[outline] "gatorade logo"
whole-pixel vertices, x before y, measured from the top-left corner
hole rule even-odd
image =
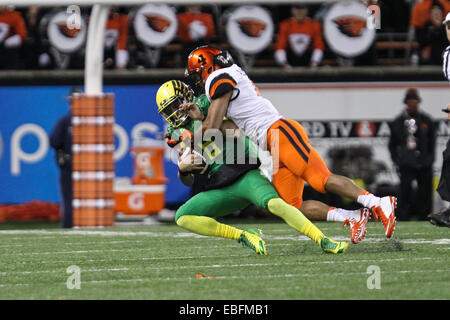
[[[144,194],[140,192],[134,192],[129,195],[127,203],[130,209],[138,211],[144,209]]]

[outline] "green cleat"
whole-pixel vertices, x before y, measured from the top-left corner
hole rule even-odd
[[[348,246],[348,243],[344,242],[339,242],[335,241],[330,238],[326,237],[323,237],[320,243],[321,248],[324,252],[337,254],[340,253],[344,253]]]
[[[250,248],[260,255],[267,255],[266,246],[264,240],[260,237],[262,236],[262,232],[260,229],[256,228],[251,228],[253,229],[245,229],[241,234],[238,240],[237,239],[238,243],[242,243],[243,246],[246,246]]]

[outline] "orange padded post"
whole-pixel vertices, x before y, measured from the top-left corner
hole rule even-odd
[[[84,94],[74,94],[72,105],[73,179],[73,211],[74,227],[114,226],[114,195],[113,191],[114,171],[114,161],[113,157],[114,147],[114,134],[113,130],[114,120],[114,97],[111,93],[97,96],[88,96]]]

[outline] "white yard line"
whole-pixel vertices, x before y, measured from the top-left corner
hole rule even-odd
[[[151,232],[143,231],[139,232],[123,231],[110,231],[88,230],[60,230],[56,231],[44,230],[1,230],[0,235],[48,235],[58,235],[62,236],[67,235],[79,235],[86,236],[90,235],[101,236],[145,236],[170,237],[174,234],[171,232]],[[180,236],[184,233],[180,233],[179,232]]]
[[[180,238],[197,238],[220,239],[218,238],[207,237],[187,232],[148,232],[144,231],[140,232],[120,231],[71,230],[65,231],[32,230],[31,230],[5,230],[0,231],[0,235],[18,234],[29,235],[27,234],[38,235],[47,235],[51,234],[56,235],[76,235],[91,236],[89,235],[98,236],[136,236],[159,237]],[[392,238],[406,243],[421,244],[450,244],[450,239],[445,238],[433,240],[423,239],[398,239],[394,237]],[[301,235],[275,236],[271,235],[263,235],[263,238],[269,240],[281,240],[304,241],[311,241],[308,237]],[[369,242],[389,241],[390,240],[383,237],[366,237],[364,241]],[[333,237],[334,240],[343,241],[348,241],[349,237],[336,236],[338,237]],[[422,233],[417,233],[417,235],[422,235]],[[429,233],[423,233],[427,235]]]
[[[262,280],[262,279],[285,278],[294,278],[334,276],[333,277],[339,276],[344,277],[362,275],[367,275],[367,272],[343,272],[339,273],[299,273],[262,275],[244,275],[222,276],[213,276],[213,279],[228,280],[245,279],[243,280],[255,279]],[[107,284],[125,282],[143,282],[166,281],[184,281],[205,280],[204,278],[197,279],[190,276],[188,277],[170,277],[144,278],[117,279],[99,280],[89,280],[80,282],[82,287],[85,284]],[[420,273],[448,273],[449,269],[428,269],[426,270],[407,270],[387,271],[383,271],[383,274],[397,274]],[[18,283],[16,284],[0,284],[0,287],[27,286],[34,286],[39,284],[37,283]],[[205,279],[210,280],[212,279]]]
[[[341,260],[343,261],[335,260],[316,261],[304,262],[301,261],[297,262],[273,263],[243,264],[223,264],[201,265],[179,266],[156,267],[146,266],[139,268],[134,267],[130,268],[115,268],[85,269],[81,269],[81,272],[98,272],[121,271],[134,271],[157,270],[169,270],[192,269],[219,268],[224,269],[228,268],[257,267],[282,266],[293,265],[299,265],[297,266],[306,265],[329,264],[344,264],[351,263],[349,264],[357,263],[355,264],[368,263],[394,262],[405,261],[415,261],[432,260],[432,257],[422,257],[420,258],[403,258],[381,259]],[[0,272],[0,275],[5,276],[16,274],[28,274],[51,273],[64,273],[66,270],[41,270],[37,271],[16,271]]]
[[[155,249],[151,247],[146,248],[133,248],[135,249],[127,248],[120,249],[114,248],[109,248],[81,250],[63,251],[45,251],[23,252],[16,252],[0,253],[0,256],[30,256],[38,255],[81,254],[112,252],[133,251],[150,251]],[[416,244],[425,244],[442,245],[446,245],[450,244],[450,239],[439,239],[435,240],[419,239],[403,239],[399,240],[401,243]],[[288,236],[286,237],[266,237],[266,239],[271,240],[280,240],[303,241],[310,241],[312,240],[305,236],[298,236],[294,237]],[[387,242],[386,238],[366,238],[364,242],[374,243],[375,242]],[[345,237],[334,237],[335,240],[340,241],[349,241],[349,239]],[[204,248],[212,246],[209,245],[205,245]],[[271,244],[276,247],[279,244]],[[230,245],[226,247],[235,247]],[[202,248],[203,247],[195,246],[198,248]],[[268,246],[270,247],[271,245],[269,242]]]

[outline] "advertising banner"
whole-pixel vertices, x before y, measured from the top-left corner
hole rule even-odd
[[[353,178],[353,173],[366,173],[367,182],[397,184],[398,177],[391,160],[387,145],[390,133],[388,122],[394,119],[404,108],[403,100],[406,90],[411,87],[417,88],[421,98],[420,108],[431,116],[438,126],[438,135],[434,168],[435,177],[439,178],[442,161],[442,152],[450,135],[450,125],[441,111],[450,101],[449,84],[444,82],[367,83],[257,84],[262,95],[270,100],[285,117],[300,121],[307,131],[312,144],[322,156],[332,170],[340,170]],[[69,86],[38,86],[16,87],[0,87],[0,203],[19,203],[35,200],[59,202],[58,168],[55,161],[55,153],[49,146],[48,137],[57,120],[69,111],[66,97],[70,90]],[[114,152],[116,181],[133,177],[134,161],[131,148],[141,143],[143,138],[160,138],[165,129],[165,121],[158,115],[155,100],[155,95],[159,85],[116,85],[105,87],[104,91],[115,95],[115,148]],[[164,169],[167,179],[166,203],[182,202],[190,197],[190,189],[181,184],[177,178],[177,167],[171,150],[166,148],[164,155]]]
[[[49,144],[49,134],[59,118],[69,112],[67,97],[71,87],[65,86],[33,86],[29,87],[0,87],[0,203],[20,203],[35,200],[59,202],[60,197],[58,180],[59,170],[56,164],[54,151]],[[146,138],[160,139],[165,129],[165,123],[157,112],[155,97],[158,86],[153,85],[145,86],[106,86],[104,92],[113,93],[115,98],[115,122],[114,126],[115,140],[115,149],[114,154],[116,179],[129,178],[133,176],[134,159],[130,151],[134,144],[139,144]],[[172,203],[182,201],[188,198],[190,194],[190,189],[181,184],[177,178],[177,167],[171,159],[171,150],[167,148],[165,153],[164,162],[165,175],[169,180],[167,185],[166,202]]]

